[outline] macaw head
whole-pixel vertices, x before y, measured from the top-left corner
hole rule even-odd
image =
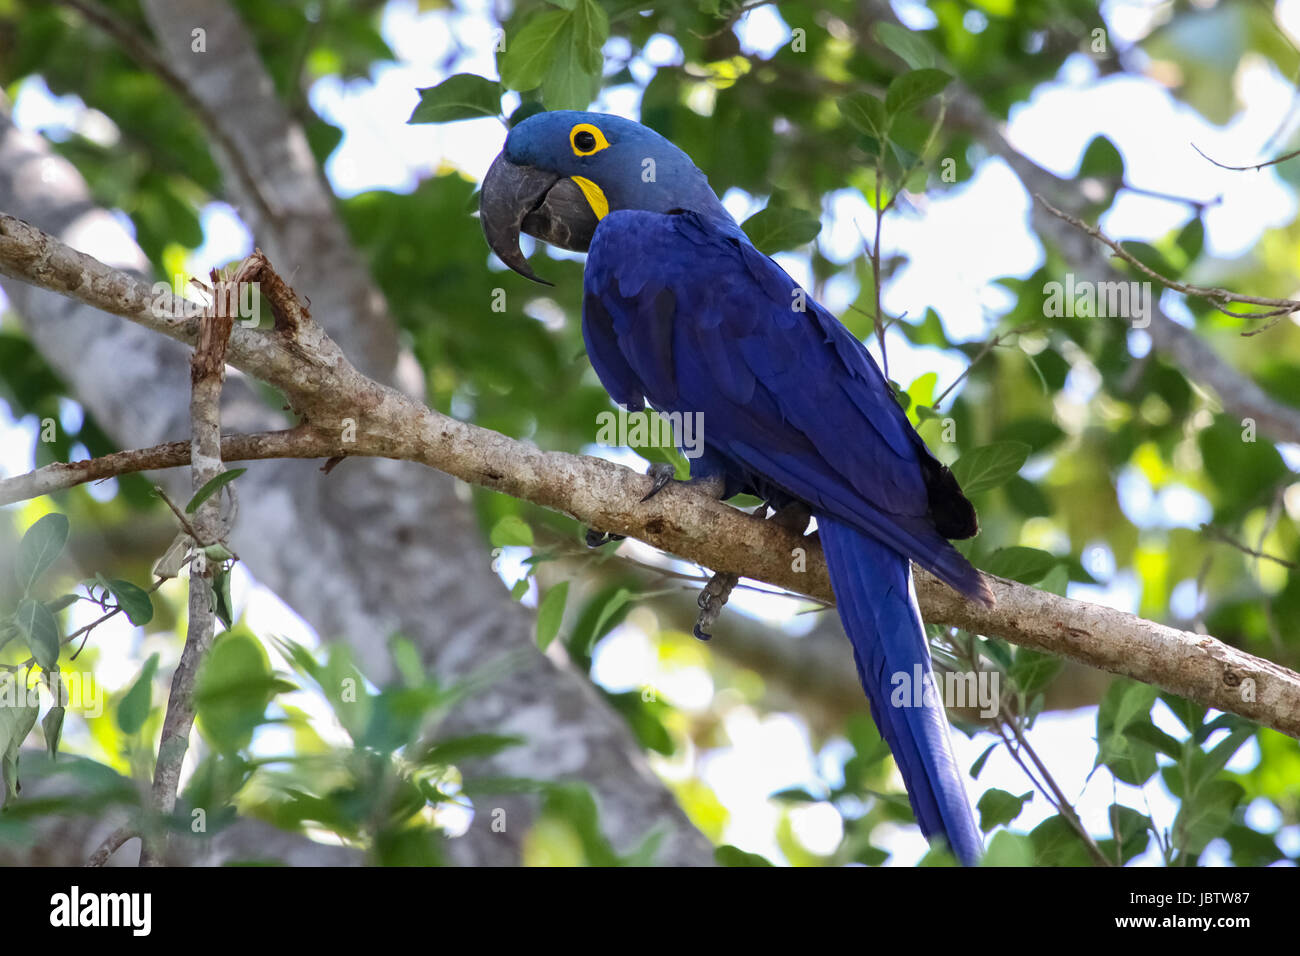
[[[587,251],[599,221],[611,211],[628,209],[661,212],[690,211],[734,226],[704,175],[683,151],[654,131],[638,123],[611,115],[570,110],[537,113],[514,126],[484,180],[480,198],[480,219],[491,249],[512,269],[530,279],[547,284],[531,270],[519,247],[520,232],[572,251]]]

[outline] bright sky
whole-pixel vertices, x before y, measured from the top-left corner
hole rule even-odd
[[[1070,176],[1092,137],[1104,133],[1120,148],[1131,185],[1190,198],[1224,197],[1207,215],[1207,253],[1229,259],[1250,251],[1264,231],[1294,220],[1296,197],[1271,169],[1248,175],[1217,170],[1195,154],[1191,142],[1223,162],[1243,164],[1266,158],[1279,121],[1292,107],[1293,85],[1262,59],[1239,63],[1234,87],[1242,108],[1225,127],[1210,125],[1149,78],[1099,78],[1090,59],[1078,54],[1011,115],[1006,134],[1016,148],[1050,170]],[[398,62],[377,66],[366,80],[323,79],[310,91],[312,104],[345,134],[325,170],[342,197],[377,188],[408,192],[422,179],[449,166],[477,180],[500,148],[505,130],[495,118],[432,126],[406,126],[420,88],[434,85],[453,71],[496,76],[490,2],[470,0],[454,11],[419,12],[415,0],[389,0],[382,27]],[[909,258],[885,289],[885,308],[916,315],[933,305],[956,340],[985,339],[1008,301],[988,283],[1004,276],[1029,276],[1043,261],[1043,250],[1027,227],[1028,197],[1001,160],[986,160],[969,182],[890,217],[884,226],[885,246]],[[725,712],[728,745],[703,757],[698,769],[732,815],[725,840],[777,860],[784,859],[772,836],[781,809],[767,795],[794,786],[817,792],[835,781],[847,744],[835,740],[815,753],[801,717],[783,712],[763,715],[740,703]],[[1172,824],[1175,807],[1159,783],[1137,791],[1091,769],[1096,708],[1042,716],[1029,737],[1092,832],[1107,834],[1106,808],[1115,800],[1152,814],[1162,828]],[[635,614],[598,648],[593,675],[612,691],[649,687],[687,711],[707,709],[714,697],[711,677],[701,666],[665,666]],[[1119,493],[1126,515],[1143,527],[1195,526],[1210,514],[1208,501],[1189,489],[1165,489],[1157,496],[1135,468],[1120,477]],[[20,90],[14,112],[18,125],[59,137],[74,129],[96,137],[113,137],[112,124],[71,97],[53,98],[40,80],[31,80]],[[1188,220],[1187,205],[1124,191],[1102,225],[1113,236],[1154,239]],[[872,213],[862,195],[848,188],[829,196],[819,246],[836,263],[862,256],[862,232],[873,227]],[[215,202],[202,211],[205,241],[189,261],[197,274],[250,252],[250,238],[229,207]],[[308,626],[242,572],[236,581],[236,598],[256,631],[316,643]],[[966,366],[961,354],[912,349],[896,332],[889,339],[891,375],[904,383],[933,370],[942,388]],[[118,688],[134,677],[144,653],[132,628],[120,627],[96,631],[107,686]],[[1101,546],[1095,550],[1102,586],[1071,585],[1070,595],[1135,612],[1141,591],[1132,573],[1115,573],[1113,557]],[[1161,5],[1141,0],[1107,0],[1102,6],[1113,42],[1125,48],[1149,31]],[[840,817],[828,804],[813,804],[794,813],[795,834],[811,851],[828,852],[839,840]],[[765,55],[789,41],[789,31],[775,9],[761,6],[737,25],[743,48]],[[0,404],[0,475],[30,470],[34,422],[14,422]],[[793,637],[813,624],[795,601],[740,593],[730,607],[785,625]],[[974,798],[988,785],[1023,794],[1031,784],[1000,747],[970,789]],[[660,65],[682,62],[682,53],[672,37],[658,36],[628,66],[641,83]],[[925,851],[925,843],[914,829],[899,829],[886,843],[895,865],[910,865]],[[639,92],[632,86],[604,90],[596,109],[636,118]],[[969,767],[994,738],[984,733],[970,740],[954,735],[959,763]],[[852,279],[837,279],[827,286],[825,304],[842,311],[858,292]],[[916,29],[933,25],[931,13],[913,0],[894,0],[899,17]],[[732,190],[723,199],[738,219],[761,207],[764,200]],[[1073,374],[1062,401],[1083,405],[1097,385]],[[1015,823],[1023,831],[1052,813],[1040,794]],[[1281,16],[1291,35],[1300,37],[1300,0],[1285,0]],[[795,253],[777,257],[796,279],[808,284],[808,261]],[[658,760],[663,775],[677,778],[692,769],[686,759]],[[511,583],[521,574],[520,553],[503,562],[502,576]],[[1228,765],[1243,770],[1259,759],[1253,744]],[[631,53],[626,42],[611,40],[605,55],[620,62]],[[1179,726],[1160,705],[1157,723],[1180,738]],[[593,446],[587,450],[635,464],[640,457]],[[1273,826],[1266,807],[1254,806],[1251,822]],[[285,742],[270,736],[257,742],[264,753],[278,750]],[[1226,847],[1212,845],[1206,862],[1226,861]],[[1134,351],[1150,347],[1142,333],[1134,332]],[[1300,848],[1300,828],[1292,827],[1290,851]],[[980,30],[982,15],[971,13],[967,28]],[[1176,316],[1183,314],[1175,297],[1164,304]],[[714,641],[726,641],[725,616]],[[293,702],[319,713],[311,700]],[[1181,588],[1185,604],[1195,591]]]

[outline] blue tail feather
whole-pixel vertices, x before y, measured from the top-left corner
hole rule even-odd
[[[956,858],[965,865],[977,865],[982,851],[982,843],[953,753],[942,705],[896,706],[890,702],[895,689],[894,675],[903,674],[909,686],[918,672],[928,683],[932,671],[929,647],[913,591],[909,561],[891,548],[838,520],[818,515],[818,526],[842,622],[853,646],[859,676],[870,702],[872,716],[898,763],[918,822],[926,838],[945,837]],[[911,693],[905,695],[909,704],[914,704]]]

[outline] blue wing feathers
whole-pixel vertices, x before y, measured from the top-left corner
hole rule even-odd
[[[945,835],[960,860],[969,864],[978,858],[980,842],[952,753],[941,708],[898,708],[888,705],[891,675],[931,667],[924,629],[911,590],[909,558],[973,598],[991,600],[978,573],[946,538],[974,534],[974,514],[949,473],[928,453],[870,355],[845,327],[809,297],[795,309],[797,285],[776,263],[751,246],[739,231],[693,215],[621,210],[606,215],[595,232],[586,267],[584,333],[594,368],[617,402],[643,398],[660,411],[701,413],[707,454],[700,471],[723,469],[730,490],[745,489],[775,502],[802,501],[816,514],[838,605],[876,721],[897,759],[922,828],[928,836]]]

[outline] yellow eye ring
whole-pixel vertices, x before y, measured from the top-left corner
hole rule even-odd
[[[580,157],[589,156],[603,149],[608,148],[610,144],[600,129],[592,124],[582,123],[574,126],[570,132],[570,139],[571,147],[575,155]]]

